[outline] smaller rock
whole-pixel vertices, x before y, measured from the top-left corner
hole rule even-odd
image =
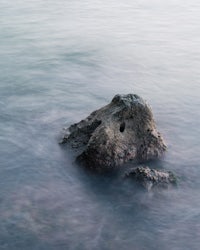
[[[130,177],[134,179],[146,189],[149,191],[150,190],[153,188],[157,187],[160,188],[167,188],[170,186],[176,185],[177,183],[176,177],[175,176],[172,172],[164,170],[149,169],[151,168],[144,166],[143,166],[142,166],[135,168],[130,170],[130,171],[125,174],[125,177]]]

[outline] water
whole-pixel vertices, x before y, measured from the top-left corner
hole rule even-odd
[[[200,77],[199,73],[200,63],[200,14],[200,3],[196,0],[172,0],[168,1],[160,0],[112,1],[96,0],[76,1],[28,0],[0,0],[0,31],[0,198],[0,250],[7,250],[62,250],[115,249],[154,250],[158,249],[169,250],[200,250],[200,170],[199,166],[200,136]],[[174,172],[179,178],[179,188],[155,193],[148,193],[137,189],[129,182],[124,182],[118,177],[90,175],[73,164],[73,157],[58,145],[59,135],[62,128],[82,119],[95,109],[107,104],[116,93],[135,93],[145,98],[152,106],[158,127],[166,139],[168,146],[168,151],[165,158],[156,164]]]

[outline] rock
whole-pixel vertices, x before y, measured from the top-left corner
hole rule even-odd
[[[147,167],[141,166],[143,167],[138,167],[134,169],[131,169],[127,174],[126,172],[125,177],[129,177],[133,178],[137,182],[142,185],[145,189],[149,190],[156,187],[161,188],[167,188],[170,186],[176,185],[176,178],[172,172],[163,170],[149,169],[151,168]]]
[[[110,103],[100,109],[93,112],[85,119],[76,124],[71,125],[68,129],[61,142],[62,143],[66,143],[70,145],[74,148],[81,149],[80,155],[77,158],[78,161],[90,168],[98,170],[108,170],[121,165],[131,160],[139,160],[141,162],[161,157],[166,150],[166,146],[160,133],[157,131],[152,112],[150,107],[142,98],[137,95],[131,94],[126,95],[116,95]]]

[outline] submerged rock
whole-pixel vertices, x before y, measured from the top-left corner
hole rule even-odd
[[[145,189],[149,190],[156,187],[163,188],[168,188],[169,186],[176,185],[177,181],[176,182],[176,178],[173,173],[169,171],[163,170],[149,169],[151,168],[147,167],[141,166],[143,167],[138,167],[129,171],[129,172],[125,174],[125,177],[129,177],[134,179],[137,182],[142,185]]]
[[[160,133],[157,131],[152,112],[150,107],[142,98],[137,95],[131,94],[126,95],[116,95],[110,103],[100,109],[93,112],[85,119],[77,123],[70,126],[65,134],[61,143],[66,143],[70,145],[74,148],[80,148],[81,152],[77,159],[79,161],[90,168],[98,170],[107,170],[121,165],[131,160],[136,159],[143,162],[144,161],[161,157],[166,149],[166,146]]]

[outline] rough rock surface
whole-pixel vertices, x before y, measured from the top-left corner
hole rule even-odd
[[[137,181],[140,184],[146,189],[149,190],[156,187],[163,188],[168,188],[169,186],[176,185],[176,178],[172,172],[163,170],[149,169],[151,168],[147,167],[141,166],[143,167],[138,167],[129,171],[130,172],[126,173],[125,177],[130,177]]]
[[[90,168],[100,170],[108,170],[114,167],[119,166],[131,160],[135,159],[143,162],[144,161],[161,157],[166,149],[166,146],[160,133],[157,131],[152,112],[150,107],[142,98],[137,95],[131,94],[126,95],[116,95],[110,103],[100,109],[93,112],[85,119],[76,124],[71,125],[66,132],[61,143],[66,143],[70,145],[74,148],[80,148],[82,153],[76,158]]]

